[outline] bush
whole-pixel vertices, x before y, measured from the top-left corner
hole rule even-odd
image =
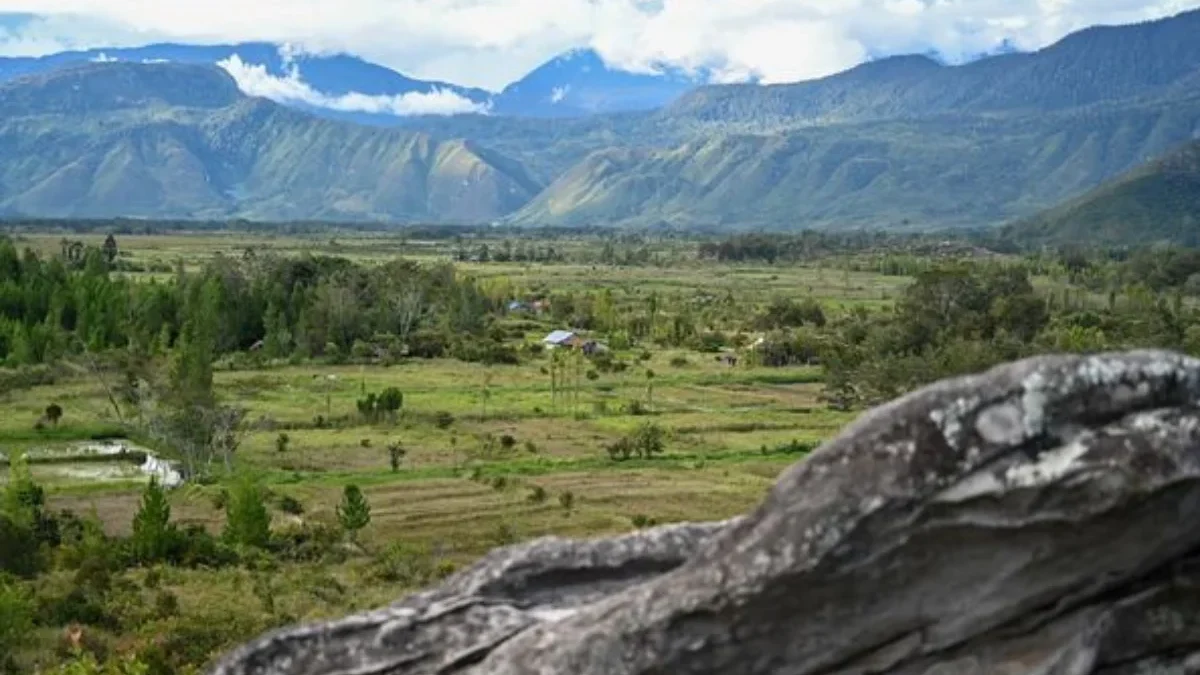
[[[446,429],[453,425],[455,421],[454,415],[446,411],[438,411],[434,416],[434,424],[439,429]]]
[[[685,367],[690,364],[688,360],[685,356],[679,355],[681,356],[675,356],[670,359],[670,366],[678,368]]]
[[[337,562],[341,550],[338,546],[341,540],[342,532],[334,525],[320,521],[309,521],[303,523],[285,526],[272,533],[270,549],[279,560],[298,563]]]
[[[634,527],[640,529],[657,526],[658,520],[639,513],[634,515],[631,519],[631,521]]]
[[[665,450],[665,431],[657,425],[652,423],[642,424],[633,434],[628,435],[605,447],[606,452],[613,461],[625,461],[635,457],[642,459],[651,459]]]
[[[13,579],[0,574],[0,673],[5,669],[4,656],[14,653],[34,627],[34,615],[35,607],[30,593]]]
[[[337,508],[337,514],[340,524],[349,534],[352,541],[356,540],[358,531],[370,523],[370,507],[360,488],[355,485],[351,484],[345,486],[341,503]]]
[[[527,499],[530,503],[537,504],[544,503],[548,497],[547,492],[542,486],[533,486]]]
[[[402,461],[407,452],[399,441],[389,443],[388,448],[389,462],[392,472],[398,472]]]
[[[514,436],[510,434],[503,434],[500,438],[500,445],[505,451],[511,450],[515,447],[517,442]]]
[[[226,509],[227,517],[223,538],[231,544],[259,548],[266,547],[270,538],[270,516],[266,507],[263,491],[257,483],[247,478],[243,478],[236,481],[229,492],[229,501]]]
[[[289,514],[298,516],[303,514],[305,510],[301,502],[295,498],[289,495],[282,495],[278,500],[278,505],[281,511]]]
[[[575,497],[572,491],[563,491],[559,496],[559,503],[563,510],[568,514],[572,511],[575,503]]]
[[[406,586],[415,587],[424,586],[437,579],[441,573],[440,569],[445,569],[440,563],[436,563],[428,548],[400,542],[395,542],[388,546],[375,560],[370,569],[370,575],[376,580],[387,583],[400,583]]]
[[[290,443],[290,436],[286,433],[280,433],[275,440],[275,448],[277,452],[282,453],[286,452]]]

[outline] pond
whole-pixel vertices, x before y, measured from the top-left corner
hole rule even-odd
[[[8,464],[8,454],[20,452],[29,459],[30,469],[36,480],[54,482],[106,482],[157,479],[159,483],[171,489],[184,483],[183,476],[176,464],[162,459],[149,450],[123,439],[103,440],[21,448],[0,448],[0,482],[7,481],[7,471],[2,468]]]

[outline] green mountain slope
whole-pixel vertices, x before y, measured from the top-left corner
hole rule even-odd
[[[1120,245],[1168,242],[1191,245],[1200,244],[1200,140],[1196,140],[1159,159],[1150,162],[1078,198],[1006,228],[1006,235],[1016,240],[1038,243],[1058,244],[1076,242],[1104,245]]]
[[[0,86],[0,154],[0,211],[41,216],[145,216],[364,219],[435,222],[476,222],[493,220],[522,206],[542,187],[517,162],[465,140],[436,140],[427,134],[408,130],[374,128],[320,119],[261,100],[242,97],[225,73],[202,66],[122,64],[96,64]]]
[[[998,224],[1058,203],[1171,148],[1200,128],[1200,98],[1124,106],[1103,106],[1040,116],[1005,119],[962,116],[931,117],[921,120],[814,127],[772,134],[713,134],[671,149],[607,150],[595,153],[568,171],[510,219],[520,225],[579,225],[604,223],[698,225],[737,228],[781,228],[820,226],[924,227]]]
[[[1107,101],[1160,96],[1196,73],[1200,63],[1200,10],[1163,20],[1128,26],[1091,28],[1066,37],[1058,43],[1036,53],[1000,55],[960,66],[942,66],[924,56],[896,57],[868,63],[843,73],[815,81],[760,87],[747,85],[704,87],[684,96],[661,114],[679,121],[762,130],[805,125],[916,117],[949,113],[1029,114],[1068,109]]]

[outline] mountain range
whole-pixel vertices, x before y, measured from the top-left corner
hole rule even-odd
[[[193,59],[137,55],[74,58],[45,68],[14,60],[0,63],[0,166],[0,212],[19,215],[371,220],[398,222],[503,222],[521,225],[713,226],[726,228],[867,227],[916,228],[999,224],[1028,217],[1083,194],[1200,136],[1200,11],[1138,25],[1086,29],[1038,52],[1000,54],[956,67],[920,55],[879,59],[826,79],[783,85],[711,85],[692,88],[686,72],[646,76],[603,70],[601,80],[621,91],[563,85],[578,74],[593,75],[605,66],[585,51],[555,61],[498,94],[365,72],[359,81],[338,75],[338,67],[362,64],[351,57],[285,57],[266,44],[259,53],[215,51]],[[352,91],[387,97],[443,91],[488,108],[488,114],[390,116],[388,123],[362,124],[355,110],[318,111],[248,96],[227,67],[232,55],[279,78],[298,71],[310,88],[332,99]],[[551,99],[585,115],[558,115],[544,108]],[[672,96],[658,98],[663,82],[677,88]]]
[[[657,109],[709,78],[709,72],[689,73],[662,65],[657,73],[630,73],[608,65],[594,49],[577,49],[556,57],[496,93],[443,82],[414,79],[377,64],[346,54],[317,55],[293,51],[286,46],[269,43],[245,43],[233,45],[191,45],[164,43],[132,48],[115,48],[57,53],[41,57],[0,57],[0,82],[84,63],[128,62],[151,64],[164,63],[223,66],[236,76],[248,74],[284,83],[286,89],[307,88],[311,93],[280,102],[329,118],[386,126],[398,123],[398,115],[377,102],[363,100],[434,94],[452,95],[463,103],[454,112],[489,112],[494,114],[539,118],[572,117],[613,112]],[[254,95],[254,82],[242,83]],[[337,104],[339,97],[357,105]],[[410,114],[421,114],[422,108],[415,108]],[[429,107],[431,115],[443,111]]]

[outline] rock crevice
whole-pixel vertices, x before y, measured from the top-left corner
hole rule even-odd
[[[343,675],[366,673],[464,675],[566,674],[901,675],[1200,673],[1200,362],[1170,352],[1141,351],[1083,357],[1042,357],[1011,363],[983,374],[939,382],[867,413],[805,460],[786,470],[757,510],[722,523],[672,525],[609,539],[577,541],[550,538],[498,550],[435,589],[404,598],[391,607],[329,623],[277,631],[230,653],[213,668],[212,675]]]

